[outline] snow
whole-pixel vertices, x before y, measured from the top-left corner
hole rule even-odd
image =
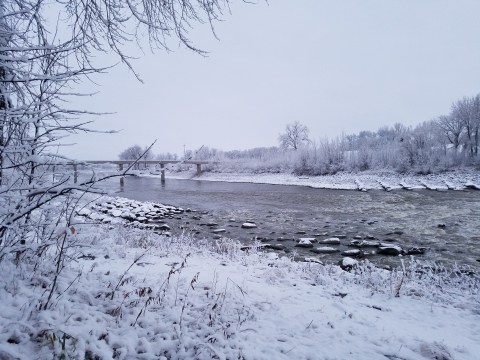
[[[358,264],[358,261],[349,257],[346,257],[342,259],[342,265],[345,266],[353,266]],[[350,252],[352,251],[356,251],[354,250],[350,250]]]
[[[168,174],[168,178],[179,179],[195,179],[209,181],[238,182],[246,182],[282,185],[297,185],[328,189],[358,190],[362,191],[383,189],[388,191],[401,189],[414,190],[422,189],[439,190],[463,190],[468,188],[473,189],[480,189],[480,173],[476,171],[460,171],[426,175],[405,175],[396,173],[392,171],[366,171],[364,172],[354,173],[342,172],[332,175],[301,177],[286,173],[238,173],[204,172],[198,177],[192,177],[192,172],[173,172]]]
[[[47,310],[38,310],[44,304],[52,279],[48,262],[34,268],[25,263],[16,264],[14,255],[0,262],[0,358],[39,359],[69,358],[134,359],[389,359],[477,359],[480,352],[480,280],[478,276],[428,265],[406,257],[402,268],[389,271],[346,257],[341,261],[346,271],[335,265],[325,265],[315,262],[300,262],[252,247],[243,252],[239,243],[229,239],[203,240],[186,236],[168,237],[143,229],[131,228],[123,224],[94,225],[86,223],[76,225],[76,231],[68,235],[75,246],[70,254],[74,260],[66,264]],[[122,203],[139,214],[148,210],[165,211],[167,207],[118,199],[93,205],[91,215],[109,205]]]

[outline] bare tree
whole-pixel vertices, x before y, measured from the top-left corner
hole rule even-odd
[[[71,133],[89,131],[88,124],[94,113],[68,107],[72,97],[79,96],[74,85],[108,69],[96,65],[95,56],[102,52],[115,54],[120,61],[133,71],[132,58],[125,51],[124,43],[144,44],[154,49],[168,49],[170,44],[180,43],[195,52],[203,53],[189,41],[189,31],[193,25],[201,23],[213,24],[229,6],[229,0],[172,0],[168,1],[150,0],[135,1],[127,0],[71,0],[67,1],[17,0],[0,0],[0,260],[17,256],[36,259],[49,248],[55,256],[57,276],[65,257],[65,234],[75,214],[74,208],[85,191],[100,191],[93,188],[97,179],[95,175],[74,185],[72,172],[67,171],[52,181],[51,171],[53,166],[68,165],[71,161],[60,154],[63,139]],[[51,203],[65,197],[71,198],[60,203],[63,207],[54,207],[59,215],[53,220]],[[82,121],[83,115],[89,115],[88,121]],[[48,18],[49,14],[55,14],[53,18]],[[47,308],[48,302],[41,308]]]
[[[444,136],[449,142],[457,152],[461,142],[461,138],[464,132],[465,127],[463,121],[458,116],[446,115],[442,115],[437,118],[435,122],[440,129]]]
[[[293,123],[287,124],[286,128],[284,133],[279,135],[279,139],[280,145],[283,149],[290,149],[297,150],[302,147],[306,145],[310,142],[309,137],[309,129],[304,125],[297,121]]]
[[[463,125],[464,129],[463,144],[464,142],[464,151],[468,153],[470,156],[474,156],[474,124],[473,103],[472,98],[465,97],[453,103],[452,108],[451,116],[455,119],[454,122],[459,122]]]
[[[139,145],[133,145],[123,151],[119,154],[119,158],[122,160],[149,160],[153,159],[153,155],[151,151],[148,147],[142,149]]]
[[[119,159],[122,160],[152,160],[154,157],[150,147],[146,147],[142,149],[140,145],[133,145],[123,151],[119,154]],[[140,164],[135,164],[133,169],[140,169]],[[144,166],[145,169],[148,166]]]

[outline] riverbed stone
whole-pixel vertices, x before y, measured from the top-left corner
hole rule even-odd
[[[350,257],[344,257],[344,258],[340,260],[338,264],[343,270],[347,271],[351,271],[358,263],[358,261]]]
[[[250,229],[257,228],[257,225],[255,223],[251,222],[244,222],[241,227],[245,229]]]
[[[316,239],[311,238],[301,238],[297,244],[295,245],[296,247],[307,248],[312,248],[313,246],[312,239],[314,240]]]
[[[265,247],[269,249],[276,250],[278,251],[285,250],[285,245],[281,244],[266,244],[266,246]]]
[[[165,231],[170,231],[171,229],[169,225],[165,224],[160,224],[162,225],[157,225],[154,227],[158,230]]]
[[[214,229],[212,232],[216,234],[221,233],[225,233],[226,231],[226,229],[220,228],[218,229]]]
[[[342,255],[349,257],[359,257],[363,256],[364,252],[358,249],[350,249],[342,252]]]
[[[330,238],[328,238],[320,241],[318,242],[324,244],[339,245],[340,243],[340,239],[337,237],[332,237]]]
[[[339,250],[335,248],[324,246],[326,247],[318,247],[311,250],[309,251],[311,251],[318,254],[329,254],[338,252]]]
[[[380,246],[380,242],[376,241],[366,240],[354,240],[349,243],[350,246],[363,247],[378,247]]]
[[[422,255],[426,252],[427,248],[428,247],[409,247],[403,251],[404,255]]]
[[[393,256],[397,256],[401,254],[402,252],[402,248],[399,246],[394,245],[391,245],[387,246],[380,246],[377,250],[377,254],[384,255]],[[381,244],[384,245],[386,244]]]

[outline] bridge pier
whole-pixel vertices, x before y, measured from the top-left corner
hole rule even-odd
[[[124,185],[124,176],[121,176],[120,179],[120,186],[123,187]],[[119,172],[123,172],[123,163],[120,163],[118,164],[119,168]]]
[[[74,177],[74,184],[76,184],[78,180],[78,175],[77,164],[75,163],[73,163]]]
[[[162,163],[160,163],[161,177],[161,182],[164,183],[165,181],[165,165]]]
[[[196,165],[196,175],[199,176],[201,175],[201,165],[202,164],[198,163]]]

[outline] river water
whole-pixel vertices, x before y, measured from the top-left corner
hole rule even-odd
[[[173,232],[177,233],[187,228],[201,238],[220,237],[214,230],[225,229],[221,236],[237,239],[249,245],[255,238],[270,244],[282,244],[287,252],[296,251],[301,255],[315,257],[323,261],[337,261],[342,258],[341,252],[353,248],[348,244],[356,238],[373,238],[384,243],[397,244],[403,247],[428,247],[427,252],[418,258],[451,264],[456,263],[480,267],[480,191],[471,190],[461,191],[400,190],[388,192],[377,190],[365,192],[342,190],[317,189],[299,186],[215,182],[195,180],[179,180],[167,179],[163,185],[158,178],[128,177],[122,189],[117,182],[111,186],[118,187],[118,195],[135,200],[158,202],[194,210],[173,221]],[[304,237],[314,238],[318,241],[335,236],[341,237],[341,245],[330,245],[340,251],[333,254],[313,254],[310,250],[295,247],[297,239]],[[375,263],[395,265],[401,258],[373,255],[368,259]],[[254,221],[258,228],[246,230],[240,226],[247,221]],[[206,226],[215,222],[218,226]]]

